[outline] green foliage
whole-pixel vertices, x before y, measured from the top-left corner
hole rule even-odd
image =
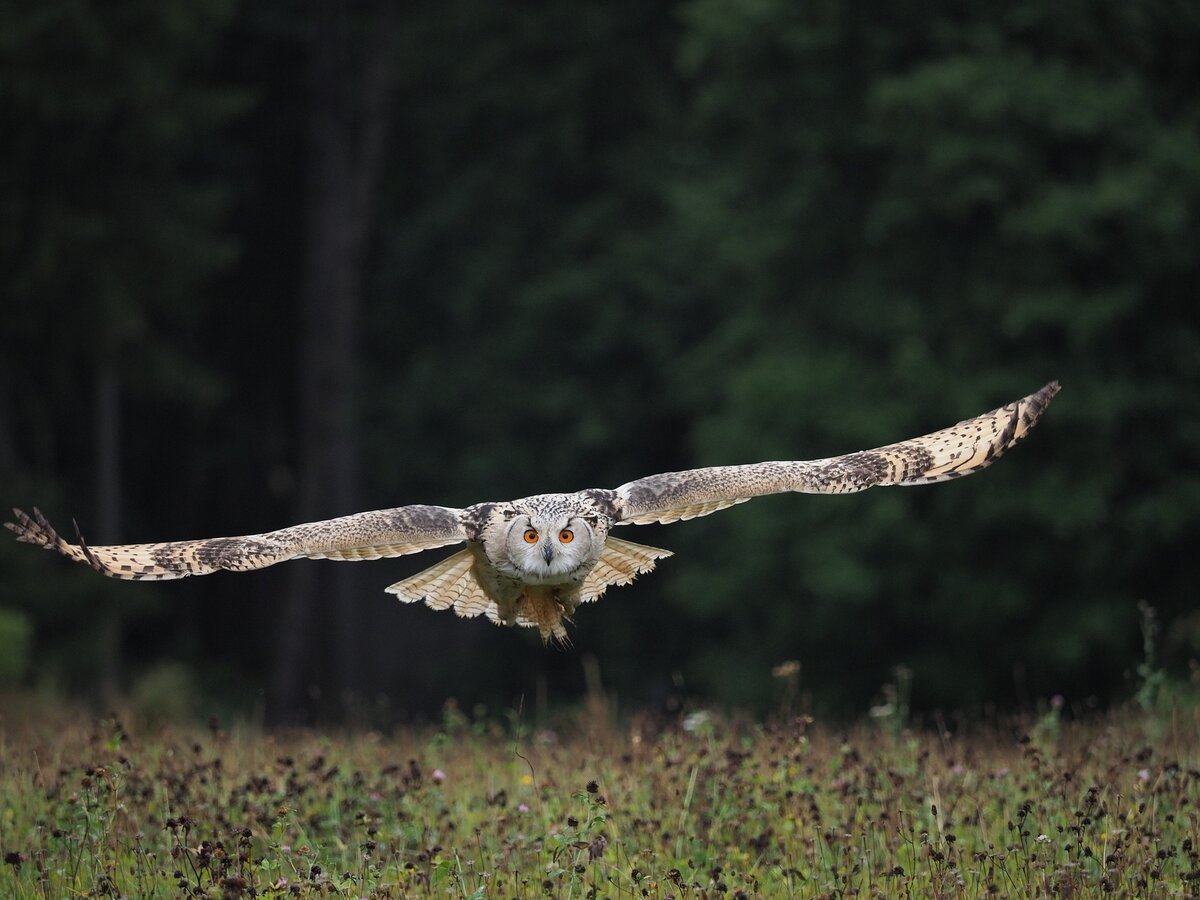
[[[687,209],[667,225],[707,249],[690,270],[696,284],[740,299],[720,335],[698,349],[687,389],[706,400],[693,432],[696,462],[724,462],[870,446],[943,424],[947,404],[963,416],[1057,374],[1067,387],[1037,438],[978,483],[922,494],[763,504],[730,512],[680,549],[691,562],[668,586],[678,616],[720,623],[698,648],[692,673],[705,688],[744,699],[747,658],[798,658],[827,679],[823,696],[860,695],[897,661],[913,666],[920,704],[976,702],[1007,693],[1014,662],[1026,661],[1040,691],[1088,692],[1120,672],[1098,673],[1103,659],[1130,658],[1136,643],[1130,611],[1141,584],[1162,584],[1172,618],[1186,611],[1195,592],[1177,579],[1192,568],[1181,517],[1194,508],[1195,474],[1176,465],[1199,448],[1175,424],[1194,417],[1200,343],[1191,310],[1196,267],[1189,247],[1200,237],[1200,110],[1146,49],[1174,43],[1173,27],[1197,28],[1194,14],[1170,21],[1107,4],[1069,21],[1030,3],[997,16],[931,8],[923,17],[856,22],[839,4],[688,5],[685,70],[695,87],[685,139],[697,150],[676,180],[686,185]],[[1078,38],[1098,31],[1117,41],[1107,52]]]
[[[20,681],[27,672],[31,659],[33,629],[29,616],[17,611],[0,608],[0,684],[7,684]]]
[[[1041,725],[1031,740],[1020,721],[962,733],[887,735],[866,726],[835,731],[806,719],[739,725],[711,716],[701,730],[641,717],[622,730],[597,721],[515,742],[499,728],[325,735],[298,730],[266,735],[253,728],[128,728],[114,717],[97,722],[43,702],[35,718],[9,698],[3,710],[5,753],[0,765],[2,882],[11,896],[112,895],[458,897],[613,894],[655,897],[855,894],[894,896],[1100,896],[1114,893],[1186,895],[1196,873],[1197,721],[1122,715],[1087,724],[1062,721],[1051,736]],[[1165,725],[1169,743],[1151,739]]]
[[[622,702],[675,704],[687,693],[762,707],[773,694],[772,667],[798,659],[813,708],[859,711],[898,665],[912,670],[912,709],[1122,694],[1142,659],[1135,600],[1153,596],[1165,633],[1182,629],[1195,604],[1200,493],[1200,331],[1194,309],[1200,225],[1200,64],[1200,14],[1186,3],[878,4],[868,16],[845,2],[682,0],[668,5],[557,1],[531,8],[481,3],[405,11],[390,111],[393,133],[370,255],[358,382],[364,496],[370,505],[470,502],[592,486],[695,465],[829,455],[915,435],[1010,400],[1057,376],[1065,388],[1034,437],[987,474],[926,490],[766,499],[643,538],[678,552],[652,575],[578,613],[572,653],[541,651],[535,638],[411,609],[383,611],[358,652],[394,714],[529,695],[551,704],[584,690],[577,654],[594,654]],[[1,12],[0,291],[9,303],[0,344],[0,475],[13,474],[11,500],[93,518],[95,367],[115,365],[125,399],[121,540],[260,531],[288,522],[303,438],[296,415],[298,261],[306,248],[303,13],[287,4],[191,3],[184,9],[126,0],[98,8],[28,6]],[[126,650],[138,664],[171,657],[243,671],[247,685],[264,683],[286,580],[274,572],[156,588],[105,584],[0,547],[6,570],[0,601],[37,622],[39,666],[87,683],[96,617],[115,608],[128,623]],[[323,608],[313,625],[312,696],[337,704],[329,622],[345,611]],[[370,589],[414,572],[425,560],[371,565],[362,604],[389,603]],[[1196,648],[1179,642],[1156,666],[1177,679]]]
[[[169,662],[160,664],[140,675],[131,687],[129,699],[133,708],[141,719],[152,723],[184,721],[194,714],[198,694],[195,675],[187,665]]]
[[[0,290],[4,298],[5,327],[0,332],[4,370],[0,416],[7,432],[0,440],[0,473],[9,506],[35,499],[48,506],[65,496],[84,525],[121,517],[111,499],[97,512],[107,490],[114,493],[135,523],[143,517],[141,497],[156,493],[185,498],[187,489],[166,490],[163,468],[144,464],[139,447],[177,448],[190,429],[173,427],[184,409],[201,430],[205,412],[222,389],[219,360],[198,358],[194,330],[214,304],[210,281],[236,258],[236,243],[224,229],[230,193],[224,174],[222,128],[249,108],[250,89],[218,84],[210,72],[218,36],[235,15],[232,1],[210,0],[177,8],[139,0],[110,4],[22,4],[0,11],[0,128],[6,135],[0,154]],[[149,603],[108,583],[85,582],[24,561],[16,563],[21,581],[5,579],[0,602],[25,610],[39,625],[38,676],[68,685],[96,685],[105,652],[99,635],[112,617],[147,617]],[[121,387],[115,401],[134,425],[120,430],[102,408],[101,385],[110,374]],[[98,446],[112,436],[123,459],[107,469]],[[126,492],[121,472],[137,475]]]
[[[120,359],[133,386],[183,389],[188,382],[179,350],[157,339],[172,322],[196,321],[198,285],[228,265],[235,249],[219,228],[229,192],[215,177],[206,155],[218,148],[214,130],[247,108],[245,90],[219,89],[195,80],[216,38],[234,12],[230,0],[210,0],[178,9],[131,0],[93,9],[62,4],[8,11],[3,50],[6,76],[0,98],[0,118],[5,124],[3,241],[8,265],[6,294],[12,306],[5,347],[15,352],[23,343],[36,342],[44,357],[35,376],[76,361]],[[17,384],[16,399],[27,393],[54,400],[51,382]]]

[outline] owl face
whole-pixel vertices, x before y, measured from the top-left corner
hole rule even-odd
[[[498,564],[499,569],[527,583],[554,584],[581,580],[594,564],[603,545],[603,538],[599,538],[592,524],[586,518],[561,512],[538,513],[518,514],[510,521],[505,538],[504,553],[508,565]]]

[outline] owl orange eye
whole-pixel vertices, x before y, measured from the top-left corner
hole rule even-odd
[[[539,534],[535,529],[530,528],[525,530],[523,537],[526,543],[532,544],[538,542]]]
[[[570,543],[574,538],[573,532],[569,529],[563,529],[558,536],[561,543]]]

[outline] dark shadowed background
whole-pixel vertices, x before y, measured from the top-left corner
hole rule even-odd
[[[570,702],[585,690],[585,668],[627,708],[695,698],[764,709],[790,687],[771,668],[796,659],[799,689],[819,711],[859,714],[904,666],[918,707],[1014,707],[1057,692],[1080,704],[1122,698],[1145,654],[1139,600],[1156,609],[1155,662],[1185,676],[1200,647],[1196,599],[1200,537],[1200,6],[1190,2],[876,3],[721,0],[407,4],[117,0],[19,3],[0,10],[0,502],[41,509],[69,535],[73,516],[92,544],[244,534],[363,509],[424,502],[452,505],[594,486],[689,466],[831,455],[920,434],[1009,401],[1057,377],[1065,388],[1029,441],[987,473],[943,486],[846,496],[766,498],[699,521],[625,535],[678,552],[654,573],[578,612],[572,649],[542,648],[536,634],[398,604],[382,590],[446,553],[359,564],[301,561],[261,572],[155,584],[119,583],[7,539],[0,542],[0,681],[106,699],[124,692],[198,711],[265,708],[272,718],[353,715],[370,721],[435,713],[447,697],[496,709]]]

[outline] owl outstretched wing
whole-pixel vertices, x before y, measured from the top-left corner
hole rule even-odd
[[[874,449],[810,461],[776,461],[745,465],[711,467],[649,476],[621,485],[612,494],[618,524],[669,523],[703,516],[759,496],[785,492],[824,493],[851,493],[879,485],[912,485],[939,482],[984,469],[1027,435],[1061,387],[1055,380],[1034,393],[1005,406],[926,435]]]
[[[128,580],[166,580],[221,571],[250,571],[295,558],[320,558],[340,560],[364,560],[405,555],[466,540],[461,510],[435,506],[415,505],[367,512],[289,527],[263,534],[184,541],[90,547],[80,536],[74,545],[60,537],[36,507],[31,516],[14,508],[15,522],[4,523],[21,541],[53,550],[111,577]]]

